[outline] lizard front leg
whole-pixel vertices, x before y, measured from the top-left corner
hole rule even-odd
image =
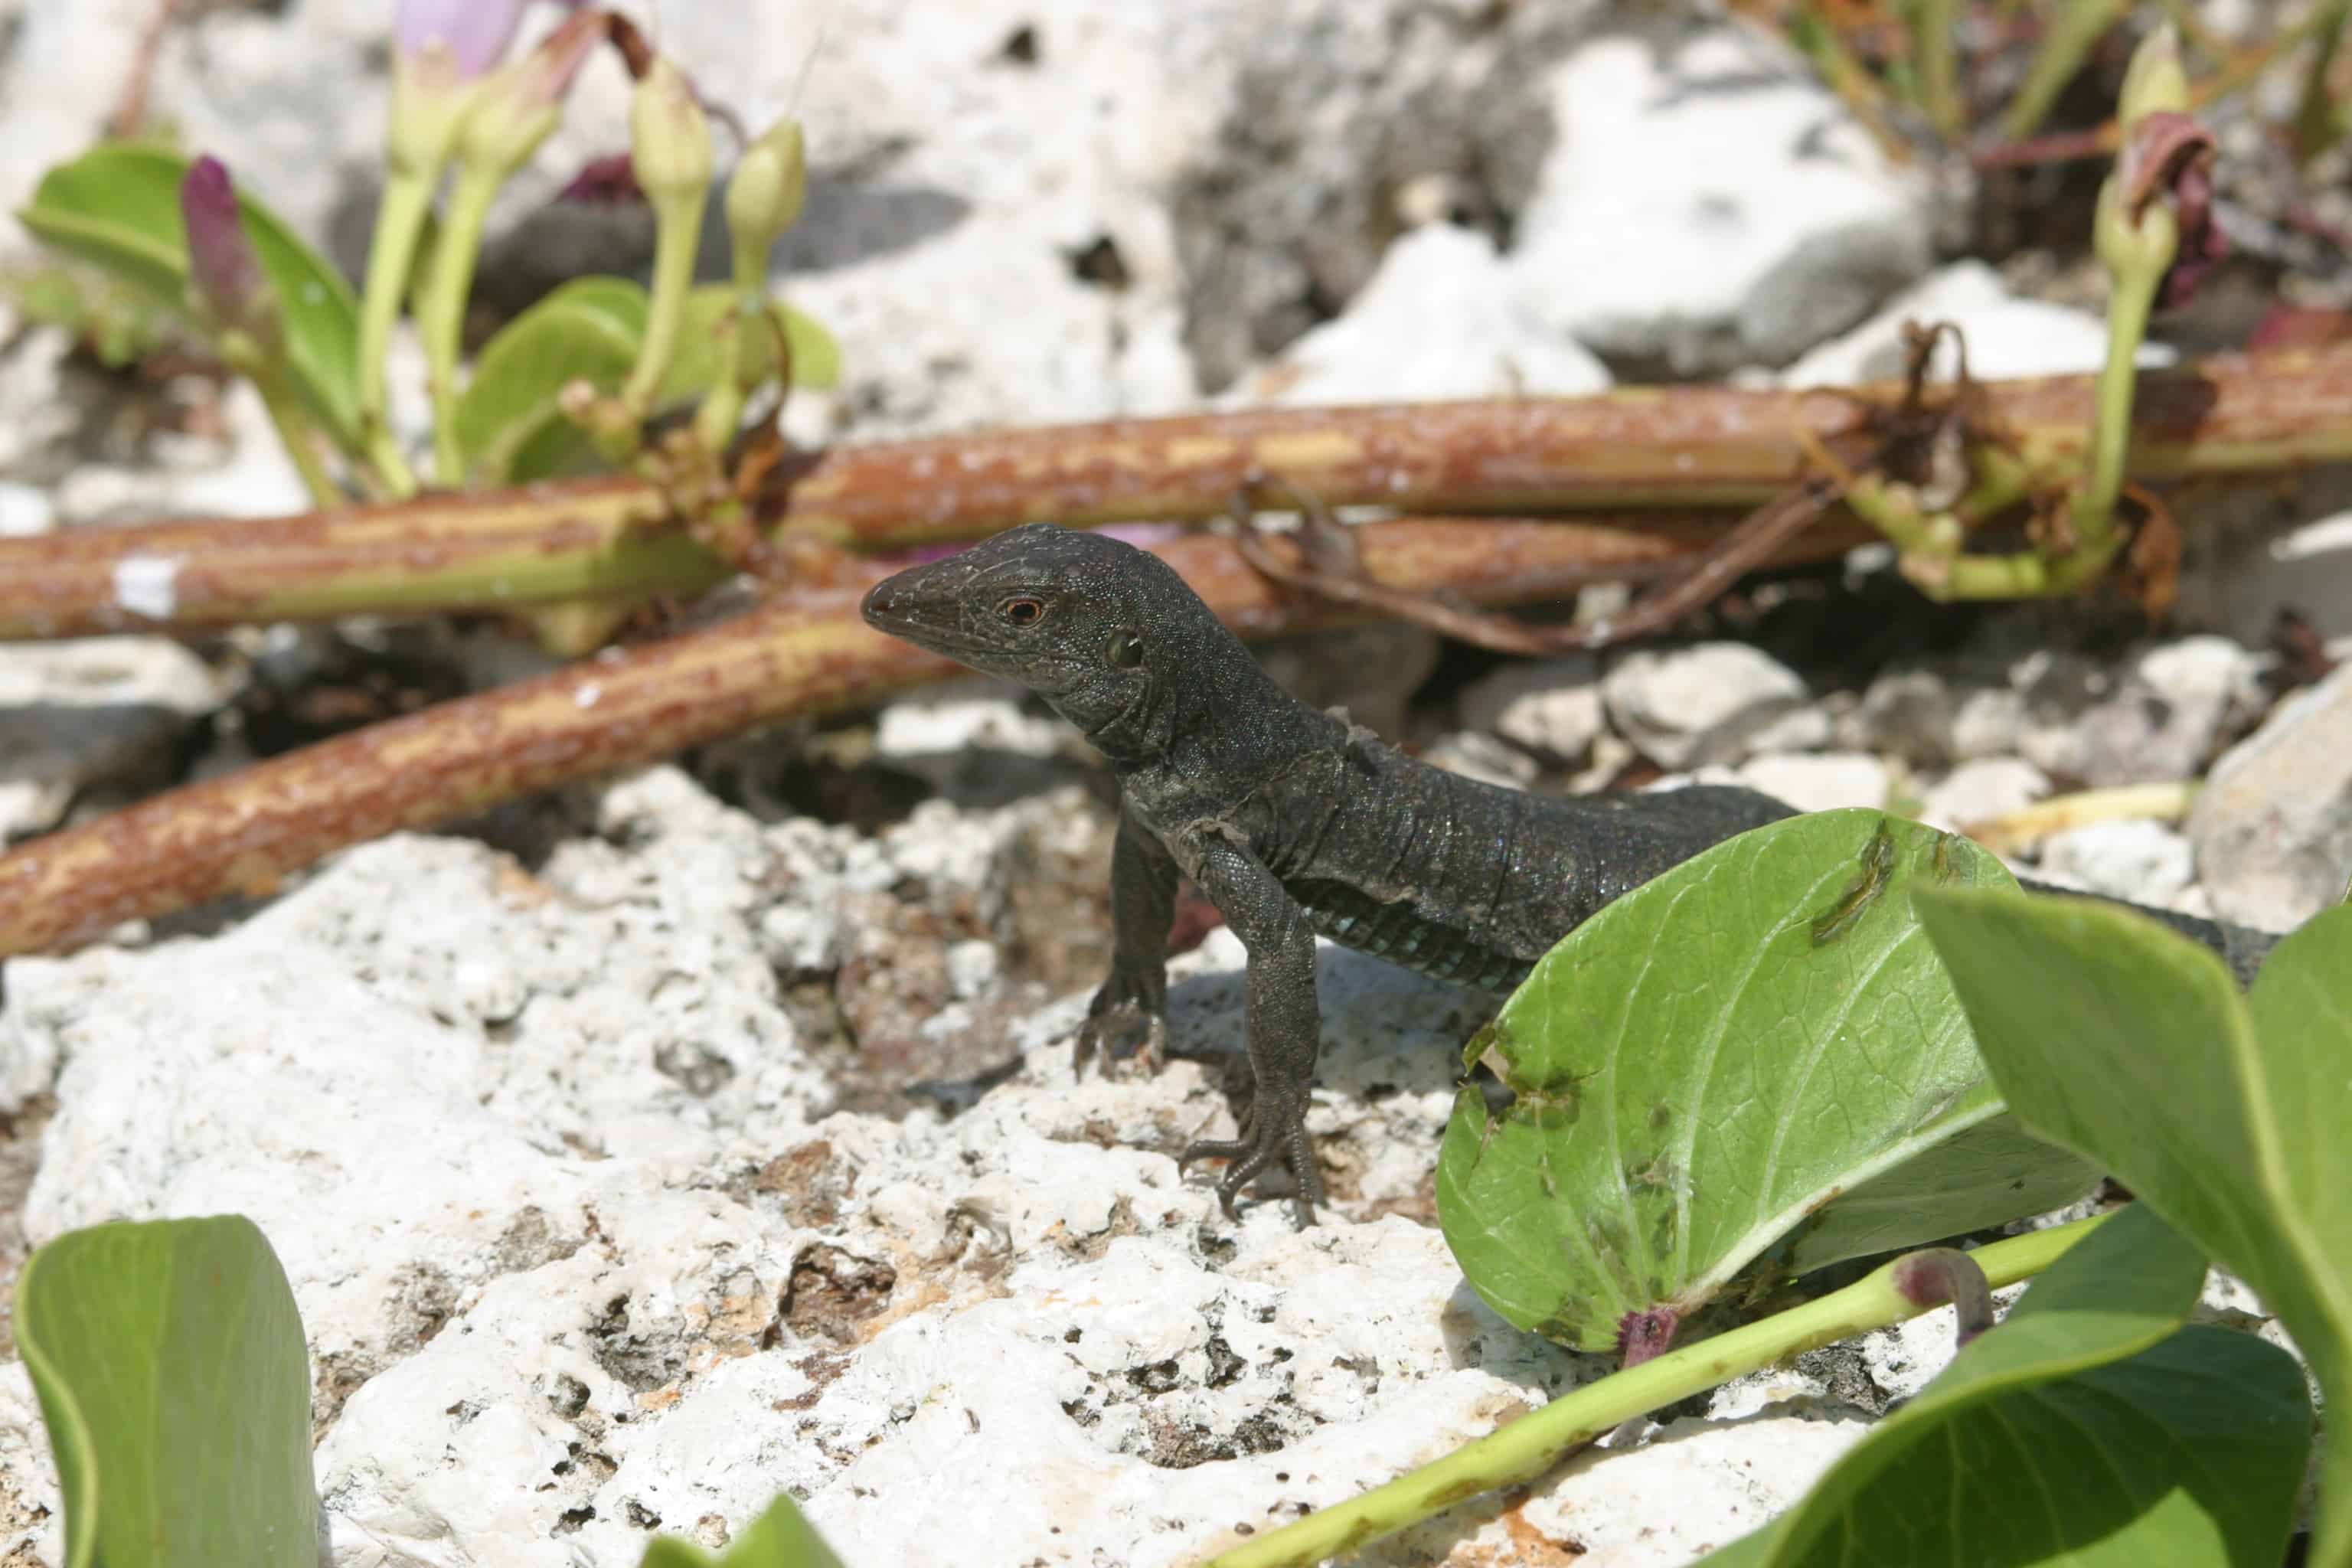
[[[1164,1058],[1166,1037],[1166,959],[1178,875],[1177,866],[1162,844],[1122,808],[1113,852],[1110,877],[1113,953],[1109,974],[1090,1003],[1087,1016],[1076,1034],[1073,1068],[1082,1072],[1089,1058],[1099,1059],[1108,1073],[1116,1049],[1133,1044],[1146,1071],[1156,1070]]]
[[[1323,1194],[1320,1174],[1304,1123],[1319,1035],[1315,939],[1303,910],[1253,853],[1232,839],[1218,834],[1198,843],[1194,879],[1245,948],[1246,1049],[1255,1080],[1249,1111],[1237,1140],[1195,1142],[1179,1156],[1180,1165],[1199,1159],[1227,1159],[1234,1162],[1217,1188],[1221,1205],[1230,1217],[1240,1189],[1264,1170],[1279,1163],[1292,1175],[1298,1223],[1310,1225]]]

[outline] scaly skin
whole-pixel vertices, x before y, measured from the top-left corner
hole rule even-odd
[[[1118,778],[1123,807],[1111,870],[1115,958],[1076,1039],[1078,1062],[1132,1045],[1156,1062],[1165,1042],[1166,947],[1178,875],[1191,877],[1245,946],[1246,1047],[1256,1086],[1239,1138],[1192,1143],[1180,1158],[1232,1161],[1217,1192],[1227,1212],[1249,1181],[1277,1163],[1291,1174],[1302,1224],[1323,1194],[1304,1121],[1319,1037],[1314,939],[1318,934],[1439,978],[1507,994],[1561,937],[1616,898],[1730,836],[1795,813],[1784,803],[1746,789],[1706,785],[1639,795],[1560,798],[1497,788],[1408,759],[1342,718],[1313,709],[1279,687],[1171,568],[1152,554],[1108,537],[1033,523],[885,580],[867,594],[862,612],[874,627],[1034,689],[1106,754]],[[2146,911],[2229,956],[2242,982],[2274,939],[2150,909]]]

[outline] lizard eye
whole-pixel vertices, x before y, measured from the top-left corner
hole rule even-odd
[[[1046,607],[1039,599],[1023,596],[1006,599],[999,607],[1001,614],[1015,626],[1024,627],[1034,626],[1045,617]]]
[[[1107,649],[1107,656],[1110,664],[1117,668],[1132,668],[1141,665],[1144,647],[1139,635],[1130,630],[1121,629],[1112,635]]]

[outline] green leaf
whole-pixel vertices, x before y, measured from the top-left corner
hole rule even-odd
[[[619,278],[588,277],[563,283],[504,326],[481,350],[455,416],[457,440],[470,475],[490,484],[527,482],[565,471],[592,449],[588,437],[562,413],[557,398],[574,379],[585,379],[607,395],[619,387],[635,361],[646,326],[648,299],[641,286]]]
[[[1801,816],[1744,834],[1686,862],[1604,909],[1546,956],[1483,1035],[1516,1099],[1492,1118],[1475,1086],[1459,1097],[1441,1155],[1436,1194],[1446,1239],[1479,1295],[1511,1322],[1587,1350],[1609,1347],[1625,1314],[1662,1305],[1686,1315],[1813,1210],[2002,1110],[1937,957],[1909,913],[1911,889],[1937,882],[2010,884],[1997,859],[1965,840],[1864,809]],[[1870,1223],[1874,1239],[1899,1246],[1948,1235],[1946,1215],[1928,1215],[1924,1230],[1884,1213]]]
[[[1875,1255],[1997,1226],[2018,1216],[2058,1209],[2086,1194],[2103,1176],[2101,1167],[2025,1132],[2012,1115],[2002,1114],[1969,1128],[1833,1200],[1792,1233],[1784,1268],[1800,1275],[1843,1259]]]
[[[2252,1287],[2306,1356],[2333,1410],[2352,1409],[2352,908],[2326,910],[2273,949],[2246,999],[2220,961],[2202,947],[2126,910],[2079,899],[2026,900],[1980,892],[1921,899],[1922,915],[1964,999],[1985,1058],[2028,1129],[2107,1164],[2141,1199]],[[2315,1563],[2352,1562],[2352,1443],[2332,1443],[2325,1465]]]
[[[2310,1443],[2310,1409],[2302,1373],[2291,1356],[2259,1339],[2217,1327],[2184,1328],[2127,1360],[1998,1393],[1898,1430],[1909,1409],[1890,1418],[1842,1459],[1822,1489],[1837,1493],[1833,1505],[1810,1497],[1779,1524],[1700,1560],[1706,1568],[1882,1568],[1885,1563],[1952,1563],[1983,1568],[2224,1568],[2282,1563]],[[1896,1452],[1879,1453],[1881,1434],[1891,1434]],[[1779,1532],[1791,1520],[1800,1532],[1784,1543]]]
[[[2278,1562],[2309,1436],[2308,1403],[2294,1364],[2255,1366],[2247,1396],[2233,1402],[2213,1385],[2216,1366],[2189,1361],[2178,1401],[2154,1387],[2147,1397],[2117,1404],[2106,1385],[2072,1381],[2168,1343],[2196,1300],[2205,1272],[2204,1254],[2140,1204],[2108,1219],[2039,1279],[2003,1321],[1969,1344],[1928,1387],[1851,1448],[1803,1500],[1764,1530],[1703,1561],[1712,1568],[1918,1561],[1926,1542],[1939,1542],[1936,1560],[1992,1564],[2042,1563],[2107,1538],[2099,1549],[2141,1553],[2080,1562]],[[2147,1555],[2181,1521],[2155,1501],[2175,1488],[2221,1527],[2219,1539],[2252,1549],[2244,1557]],[[2042,1479],[2064,1455],[2070,1479],[2064,1506],[2042,1507]],[[2191,1414],[2238,1438],[2228,1456],[2191,1458],[2211,1440],[2200,1426],[2183,1426]],[[2244,1478],[2217,1489],[2206,1465],[2252,1463]],[[2228,1350],[2221,1367],[2252,1366],[2265,1358]]]
[[[673,1536],[657,1537],[647,1548],[639,1568],[843,1568],[840,1563],[815,1530],[805,1521],[791,1496],[780,1494],[744,1534],[736,1537],[723,1556],[715,1559],[698,1546]]]
[[[678,345],[665,386],[665,396],[674,401],[698,395],[717,382],[723,363],[719,334],[724,320],[736,309],[733,287],[716,283],[697,288],[688,295]],[[837,384],[842,363],[837,342],[821,324],[788,305],[779,305],[784,319],[794,384],[821,391]],[[757,332],[752,339],[752,373],[761,379],[775,374],[772,334]]]
[[[44,243],[96,266],[186,320],[187,253],[178,192],[192,158],[152,145],[106,142],[48,172],[18,217]],[[348,453],[359,450],[357,302],[347,279],[239,184],[238,199],[245,228],[280,301],[291,380],[305,407]]]
[[[18,1277],[15,1306],[17,1339],[38,1397],[58,1468],[66,1514],[66,1568],[211,1568],[231,1563],[252,1568],[315,1568],[317,1502],[311,1467],[309,1363],[299,1311],[277,1258],[257,1227],[239,1215],[97,1226],[64,1234],[34,1252]]]
[[[583,378],[608,395],[619,390],[638,358],[649,309],[647,295],[638,284],[620,278],[593,277],[569,280],[508,323],[481,351],[457,410],[457,438],[469,473],[488,483],[523,483],[572,470],[593,460],[593,444],[562,411],[557,402],[565,385]],[[735,302],[731,288],[713,284],[692,291],[661,400],[664,410],[690,402],[710,390],[725,368],[718,331]],[[830,386],[839,374],[839,350],[823,328],[803,315],[786,312],[795,384]],[[757,336],[756,369],[764,374],[774,370],[772,342]]]

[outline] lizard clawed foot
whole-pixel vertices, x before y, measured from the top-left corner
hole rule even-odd
[[[1216,1187],[1221,1207],[1228,1218],[1237,1217],[1234,1205],[1241,1190],[1259,1173],[1277,1164],[1288,1171],[1294,1184],[1294,1215],[1301,1229],[1315,1223],[1315,1208],[1325,1200],[1320,1171],[1305,1127],[1303,1101],[1285,1100],[1262,1109],[1254,1100],[1234,1141],[1194,1141],[1177,1157],[1180,1168],[1197,1160],[1224,1159],[1234,1162]]]
[[[1074,1036],[1073,1071],[1082,1077],[1090,1059],[1098,1062],[1106,1078],[1114,1076],[1120,1052],[1131,1050],[1134,1067],[1146,1077],[1157,1073],[1166,1060],[1167,1027],[1164,1010],[1151,1006],[1146,999],[1116,994],[1114,985],[1106,985],[1094,1000],[1087,1016]]]

